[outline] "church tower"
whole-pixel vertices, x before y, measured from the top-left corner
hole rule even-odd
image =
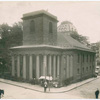
[[[33,12],[25,14],[24,13],[22,20],[23,18],[23,45],[56,45],[57,41],[57,24],[58,20],[57,22],[57,17],[44,10],[40,10],[40,11]]]

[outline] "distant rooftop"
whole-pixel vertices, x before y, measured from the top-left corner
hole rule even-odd
[[[41,14],[45,14],[57,20],[57,17],[47,11],[43,10],[39,10],[39,11],[30,12],[30,13],[23,14],[23,18],[24,18],[37,15]]]
[[[61,24],[72,24],[72,23],[68,21],[65,21],[61,22]]]
[[[69,33],[66,34],[70,34],[70,32],[72,32],[76,32],[76,28],[75,27],[71,22],[67,21],[62,21],[64,22],[60,22],[62,23],[58,26],[57,31],[58,32],[69,32]]]

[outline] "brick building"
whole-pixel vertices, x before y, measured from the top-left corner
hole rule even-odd
[[[22,77],[24,79],[31,80],[34,78],[39,79],[39,77],[44,76],[49,76],[49,75],[53,77],[53,80],[59,79],[61,83],[65,80],[67,81],[74,82],[78,81],[78,80],[87,78],[92,77],[94,73],[95,61],[95,54],[91,49],[80,43],[74,39],[69,35],[65,34],[57,33],[57,21],[58,23],[57,17],[43,10],[42,10],[34,12],[25,14],[24,14],[22,20],[23,18],[23,45],[21,46],[13,47],[11,48],[12,54],[12,76]]]

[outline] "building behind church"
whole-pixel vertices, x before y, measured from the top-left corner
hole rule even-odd
[[[40,11],[33,12],[25,14],[24,14],[22,19],[23,21],[23,45],[21,46],[13,47],[11,48],[12,54],[12,76],[21,78],[20,77],[26,80],[31,80],[34,78],[38,79],[37,80],[42,76],[52,76],[53,78],[53,80],[55,80],[59,79],[61,84],[62,83],[65,81],[66,81],[66,85],[68,83],[77,82],[77,81],[92,77],[93,77],[95,70],[95,52],[94,52],[89,48],[79,42],[71,37],[71,36],[67,34],[63,34],[63,32],[57,32],[57,21],[58,23],[57,17],[44,10],[40,10]],[[73,31],[77,31],[72,27],[71,30]]]

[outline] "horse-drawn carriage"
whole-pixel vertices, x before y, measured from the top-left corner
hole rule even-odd
[[[0,100],[2,98],[4,94],[4,90],[1,90],[0,88]]]

